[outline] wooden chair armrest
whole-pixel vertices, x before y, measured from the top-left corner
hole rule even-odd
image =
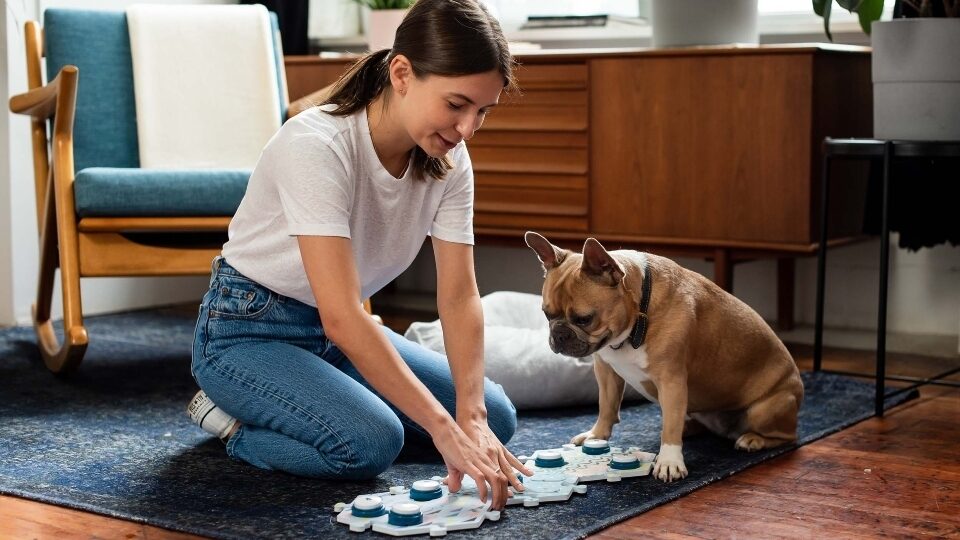
[[[45,85],[11,97],[9,101],[9,107],[12,112],[27,115],[40,120],[46,120],[53,116],[56,111],[57,101],[60,94],[62,80],[64,73],[68,73],[70,77],[76,77],[78,70],[75,66],[68,65],[63,67],[54,80]]]
[[[294,101],[288,106],[287,115],[287,120],[306,110],[322,103],[327,99],[334,89],[335,83],[334,83]]]

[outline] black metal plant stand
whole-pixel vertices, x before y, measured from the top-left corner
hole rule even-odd
[[[893,160],[943,158],[960,158],[960,141],[904,141],[869,139],[837,139],[825,138],[823,145],[823,155],[820,238],[818,258],[814,350],[814,370],[843,375],[874,378],[876,386],[875,399],[875,414],[883,417],[885,399],[914,389],[926,384],[960,387],[960,381],[944,380],[944,378],[960,371],[959,366],[929,378],[923,378],[886,374],[886,329],[889,255],[889,193],[890,167]],[[827,243],[830,163],[833,159],[882,160],[882,195],[879,299],[875,374],[822,369],[822,338],[823,330]],[[886,393],[885,380],[905,381],[915,383]]]

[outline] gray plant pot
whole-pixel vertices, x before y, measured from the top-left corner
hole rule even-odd
[[[913,18],[873,23],[872,28],[872,71],[874,99],[874,134],[876,138],[915,140],[960,140],[960,40],[960,18]]]
[[[651,18],[652,24],[652,43],[654,47],[664,47],[729,44],[735,43],[758,44],[757,17],[757,8],[758,0],[652,0]]]

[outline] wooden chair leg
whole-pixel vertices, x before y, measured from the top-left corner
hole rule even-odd
[[[32,310],[33,321],[41,355],[48,370],[58,374],[72,372],[80,365],[88,343],[87,333],[82,324],[79,279],[79,264],[75,259],[67,264],[59,260],[61,256],[57,241],[58,233],[55,214],[53,189],[48,189],[46,198],[43,225],[41,232],[37,301]],[[69,268],[61,273],[62,291],[64,306],[64,339],[62,343],[57,338],[51,318],[51,311],[56,271],[58,266]]]

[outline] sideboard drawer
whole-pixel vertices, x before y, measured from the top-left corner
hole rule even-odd
[[[469,151],[473,153],[474,148],[485,147],[552,147],[585,149],[588,145],[588,133],[575,132],[528,131],[524,132],[483,130],[477,132],[473,138],[469,140],[467,144]]]
[[[476,173],[475,225],[504,228],[515,228],[524,230],[532,228],[581,231],[586,230],[588,220],[589,204],[587,193],[588,180],[586,175],[558,175],[503,173]]]
[[[556,90],[541,89],[528,91],[503,98],[498,106],[494,108],[485,120],[481,132],[491,130],[507,130],[530,131],[544,130],[555,131],[586,131],[588,123],[588,94],[586,89]]]
[[[505,188],[489,187],[477,192],[475,205],[476,211],[502,213],[574,216],[586,217],[589,209],[582,190],[551,190],[532,188]]]
[[[567,175],[533,174],[504,173],[490,172],[477,172],[475,182],[477,187],[481,189],[504,187],[521,188],[532,188],[546,190],[580,190],[585,199],[589,183],[587,175]]]
[[[589,118],[588,71],[585,63],[521,64],[516,71],[519,91],[503,95],[500,104],[486,119],[483,127],[468,144],[476,176],[475,226],[479,228],[525,230],[530,229],[580,231],[587,230],[589,206]]]
[[[542,147],[475,147],[470,150],[476,172],[504,172],[570,174],[583,175],[587,173],[589,159],[586,148]]]
[[[474,227],[477,234],[489,234],[494,233],[501,237],[504,231],[509,231],[511,236],[515,236],[519,240],[522,236],[523,232],[528,230],[553,231],[587,232],[588,228],[588,222],[587,217],[526,214],[493,213],[477,211],[474,218]]]
[[[570,63],[520,63],[515,70],[514,74],[521,92],[539,89],[557,90],[570,89],[586,89],[588,85],[588,69],[585,62],[574,62]]]

